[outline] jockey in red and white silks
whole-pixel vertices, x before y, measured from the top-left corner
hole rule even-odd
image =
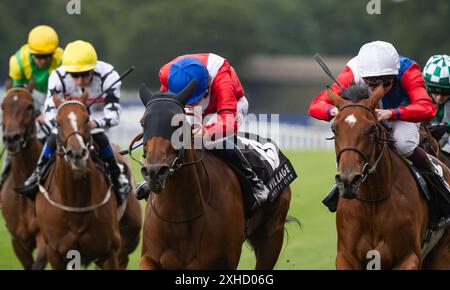
[[[183,58],[190,57],[194,58],[201,62],[206,67],[208,74],[208,81],[206,85],[206,94],[200,96],[186,108],[187,113],[193,113],[193,106],[200,108],[204,120],[205,128],[212,136],[219,131],[221,136],[228,136],[236,133],[238,126],[242,124],[248,112],[249,105],[247,100],[244,95],[244,91],[240,81],[234,69],[227,60],[213,53],[201,53],[199,54],[192,54],[180,56],[165,65],[160,69],[159,76],[161,84],[160,91],[165,91],[169,90],[168,82],[171,66],[179,60]],[[193,121],[192,117],[189,121]]]

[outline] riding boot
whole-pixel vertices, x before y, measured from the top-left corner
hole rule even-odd
[[[322,202],[329,210],[331,212],[336,212],[338,204],[339,196],[339,190],[337,186],[338,185],[333,185],[332,189],[331,190]]]
[[[249,216],[253,215],[257,208],[267,201],[269,193],[268,189],[260,178],[256,175],[248,161],[240,150],[233,144],[231,148],[234,149],[220,149],[214,151],[241,170],[245,177],[249,182],[253,192],[250,196],[250,209]],[[226,143],[224,148],[230,148]]]
[[[105,159],[106,165],[106,169],[118,197],[118,204],[120,205],[126,200],[128,193],[132,190],[131,185],[126,175],[122,172],[121,167],[117,162],[114,156],[112,156]]]
[[[34,201],[37,193],[39,189],[39,184],[42,179],[45,172],[45,169],[49,163],[51,159],[51,157],[47,157],[44,153],[44,151],[43,151],[38,161],[35,169],[31,175],[24,183],[23,187],[19,188],[15,190],[24,196],[29,198]]]
[[[150,192],[150,190],[146,181],[143,182],[137,185],[135,196],[138,200],[142,200],[143,199],[147,200],[149,196]]]
[[[433,165],[427,154],[423,149],[416,147],[412,154],[407,158],[412,161],[414,166],[420,170],[424,176],[430,189],[434,190],[438,194],[432,195],[431,200],[432,205],[437,212],[435,228],[442,228],[450,224],[450,187],[444,179],[442,169],[439,170],[438,167]]]
[[[11,159],[9,155],[10,154],[7,154],[4,161],[3,165],[2,172],[0,179],[0,191],[2,187],[10,170],[11,164]]]

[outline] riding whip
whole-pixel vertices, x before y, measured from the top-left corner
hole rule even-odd
[[[132,66],[107,88],[108,89],[102,90],[102,91],[97,98],[96,98],[86,107],[89,109],[91,105],[92,105],[101,97],[117,83],[123,79],[135,69],[135,66]]]
[[[320,55],[317,52],[314,56],[314,58],[327,75],[335,82],[339,85],[339,87],[343,90],[345,89],[341,84],[333,75],[331,71],[322,59]]]

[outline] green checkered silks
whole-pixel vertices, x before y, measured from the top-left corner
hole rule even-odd
[[[450,88],[450,56],[446,55],[433,55],[428,61],[423,71],[423,76],[427,85],[427,86],[431,86],[443,88]]]

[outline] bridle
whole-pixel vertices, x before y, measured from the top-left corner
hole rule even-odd
[[[205,203],[208,204],[212,194],[212,186],[209,174],[205,165],[203,161],[205,148],[201,148],[201,155],[198,159],[191,161],[184,162],[186,149],[183,145],[178,151],[176,156],[169,167],[168,172],[169,177],[175,174],[176,171],[185,166],[189,166],[194,165],[200,163],[205,173],[207,178],[209,191],[206,198]],[[191,222],[199,218],[204,215],[205,209],[205,205],[200,212],[190,217],[176,220],[163,217],[158,211],[154,205],[152,197],[150,195],[149,200],[152,209],[154,213],[157,218],[163,221],[171,224],[175,224],[186,223]],[[185,109],[183,105],[177,101],[172,99],[161,99],[155,99],[149,102],[146,106],[147,107],[152,103],[158,101],[168,101],[175,102],[182,110],[185,114]],[[144,161],[146,159],[145,146],[145,140],[144,143],[144,151],[143,156]],[[143,166],[145,165],[142,162],[132,158]],[[130,144],[130,149],[131,149],[133,144]],[[140,139],[136,139],[132,141],[137,141]]]
[[[27,126],[27,127],[24,132],[20,133],[19,136],[20,137],[19,142],[20,145],[18,150],[14,152],[8,152],[9,155],[14,156],[18,154],[19,154],[21,149],[25,149],[28,145],[30,141],[36,137],[36,132],[34,122],[35,122],[35,118],[33,118],[33,125],[31,126]],[[9,90],[5,93],[5,97],[6,96],[12,92],[16,91],[23,92],[27,93],[27,94],[31,95],[31,94],[27,89],[19,87],[17,87]],[[32,103],[33,112],[34,110],[34,104]],[[3,124],[2,122],[2,126],[3,128]],[[3,130],[4,132],[4,127]]]
[[[362,175],[362,183],[371,174],[375,172],[377,167],[383,156],[386,146],[387,145],[391,144],[395,141],[386,137],[387,135],[386,128],[379,122],[375,111],[372,109],[362,104],[355,103],[353,104],[349,104],[344,106],[339,109],[340,112],[347,108],[354,107],[359,107],[364,109],[371,113],[375,121],[379,133],[375,137],[375,141],[372,147],[371,153],[372,154],[368,155],[358,148],[353,146],[347,146],[340,150],[337,155],[337,164],[339,165],[340,160],[343,153],[350,151],[355,152],[363,158],[365,162],[361,173]],[[363,199],[358,197],[356,198],[360,200],[366,202],[377,202],[382,201],[390,197],[390,192],[388,196],[373,200]],[[375,158],[375,160],[371,165],[372,156],[376,155],[376,149],[378,144],[381,144],[381,149]],[[392,157],[391,162],[392,164]]]
[[[68,134],[65,140],[61,141],[58,135],[57,144],[59,149],[58,154],[64,157],[65,160],[68,161],[68,153],[66,147],[67,147],[67,143],[71,137],[76,136],[80,136],[88,149],[91,149],[91,145],[93,144],[91,134],[87,139],[81,132],[77,131],[72,131],[72,132]],[[80,101],[76,100],[68,100],[70,101],[66,101],[59,106],[57,110],[57,115],[59,111],[62,107],[63,107],[70,104],[75,104],[79,105],[88,112],[89,112],[85,104]]]

